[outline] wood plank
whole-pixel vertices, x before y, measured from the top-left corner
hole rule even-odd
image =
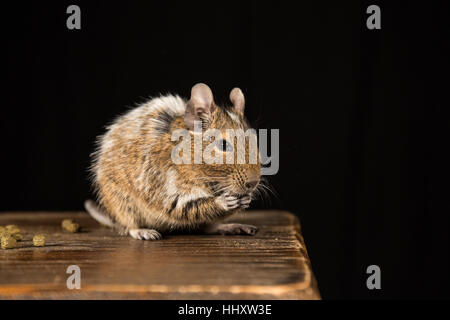
[[[16,249],[0,250],[0,299],[320,299],[319,294],[297,218],[293,214],[282,211],[249,211],[232,217],[229,221],[256,225],[260,228],[256,236],[216,236],[196,234],[175,234],[165,235],[162,241],[142,241],[118,235],[108,228],[104,228],[83,212],[46,212],[0,213],[0,225],[17,224],[25,236]],[[65,272],[69,265],[78,265],[81,270],[81,289],[69,290],[65,283],[70,275]],[[73,234],[63,230],[60,225],[64,218],[74,218],[82,227],[82,232]],[[47,238],[45,247],[33,247],[31,239],[36,234],[45,234]]]

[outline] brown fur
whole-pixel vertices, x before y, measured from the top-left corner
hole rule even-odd
[[[226,188],[228,192],[237,197],[251,196],[251,192],[245,186],[246,181],[260,179],[260,165],[259,154],[257,164],[210,164],[175,164],[171,158],[172,150],[180,141],[171,141],[172,132],[177,129],[186,129],[185,114],[181,111],[173,112],[174,107],[189,103],[176,96],[168,96],[151,100],[117,119],[108,129],[105,135],[100,138],[92,167],[93,181],[98,197],[98,202],[113,220],[122,233],[132,229],[149,228],[164,231],[187,228],[198,228],[222,218],[240,209],[228,210],[221,204],[225,194],[217,188]],[[202,119],[206,127],[219,129],[224,134],[226,129],[248,129],[248,125],[244,118],[243,113],[232,108],[228,110],[217,106],[213,103],[210,114],[200,113],[197,118]],[[191,130],[191,154],[192,162],[194,157],[193,138],[194,134]],[[203,141],[203,149],[210,143]],[[234,112],[234,121],[228,112]],[[247,147],[245,159],[249,159]],[[233,150],[237,150],[235,141]]]

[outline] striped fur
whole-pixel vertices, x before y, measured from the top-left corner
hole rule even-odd
[[[187,229],[198,228],[235,212],[239,208],[229,207],[229,195],[219,191],[225,189],[234,194],[244,194],[242,184],[249,176],[260,178],[260,163],[253,165],[236,164],[232,165],[176,165],[171,161],[171,151],[178,142],[170,140],[173,130],[186,128],[184,117],[187,101],[175,95],[168,95],[152,99],[116,119],[107,129],[106,133],[98,139],[97,149],[93,154],[93,160],[91,168],[92,178],[101,211],[106,213],[120,232],[127,233],[132,229],[149,228],[163,232],[178,229]],[[208,126],[222,130],[234,128],[248,129],[248,126],[242,114],[234,113],[232,109],[217,107],[208,119]]]

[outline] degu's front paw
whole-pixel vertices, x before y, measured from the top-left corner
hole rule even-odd
[[[238,197],[227,192],[216,198],[216,203],[220,206],[226,211],[236,209],[240,207],[240,202]]]
[[[237,209],[245,209],[249,207],[251,200],[252,200],[250,195],[245,195],[241,197],[234,195],[230,193],[224,193],[216,199],[216,202],[227,211]]]
[[[133,229],[129,230],[129,235],[135,239],[144,240],[159,240],[163,237],[162,236],[159,232],[153,229]]]
[[[250,195],[245,195],[239,199],[239,206],[241,209],[245,209],[249,207],[251,200],[252,200]]]

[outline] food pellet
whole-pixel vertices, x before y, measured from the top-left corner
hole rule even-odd
[[[64,219],[61,224],[63,228],[66,228],[66,226],[74,223],[75,222],[71,219]]]
[[[16,241],[20,241],[23,240],[23,237],[21,233],[14,233],[10,235],[12,236],[10,237],[13,237]]]
[[[18,233],[20,233],[20,229],[15,225],[7,225],[6,227],[6,231],[11,234]]]
[[[0,238],[3,237],[8,237],[12,235],[8,232],[6,231],[5,231],[4,232],[0,232]]]
[[[36,246],[41,247],[45,245],[45,235],[35,235],[33,238],[33,245]]]
[[[1,239],[1,248],[5,250],[7,249],[11,249],[16,247],[17,246],[17,242],[13,237],[9,236],[3,236]]]
[[[79,231],[80,227],[81,226],[77,223],[70,223],[72,224],[67,224],[65,225],[65,229],[70,232],[75,233]]]

